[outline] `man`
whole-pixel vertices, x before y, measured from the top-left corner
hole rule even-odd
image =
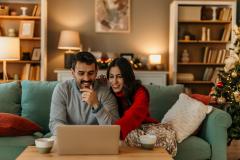
[[[50,121],[49,126],[51,131],[53,135],[56,135],[56,129],[58,125],[65,124],[76,124],[80,125],[95,124],[112,124],[119,118],[116,99],[111,93],[108,87],[96,79],[98,69],[97,66],[97,62],[95,58],[91,53],[87,52],[80,52],[75,55],[73,60],[71,69],[74,79],[66,81],[57,85],[53,92],[51,105],[50,116]]]

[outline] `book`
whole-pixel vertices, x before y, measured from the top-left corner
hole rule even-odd
[[[35,16],[36,14],[36,10],[37,12],[38,5],[34,5],[33,11],[32,12],[32,16]]]
[[[210,81],[214,83],[216,83],[216,79],[217,81],[219,71],[223,69],[221,67],[217,67],[217,69],[216,67],[213,73]]]
[[[207,63],[208,54],[209,50],[209,47],[205,47],[204,52],[203,59],[203,63]]]
[[[22,71],[21,80],[29,80],[29,76],[30,72],[31,64],[27,63],[28,64],[24,64],[26,65],[24,66]]]
[[[217,50],[215,48],[212,52],[211,59],[210,58],[210,63],[216,63],[217,58],[218,54]]]
[[[210,67],[207,67],[204,72],[202,80],[205,81],[207,80],[207,76],[209,68]]]
[[[227,30],[224,41],[229,41],[231,34],[232,26],[230,25],[226,25],[228,26],[227,29]]]
[[[232,20],[232,8],[229,8],[229,12],[227,20],[230,21]]]
[[[208,72],[206,76],[206,81],[209,81],[211,78],[213,74],[213,70],[214,72],[213,68],[209,68]]]
[[[211,63],[212,50],[210,49],[208,53],[207,63]]]
[[[223,53],[221,59],[221,63],[224,63],[225,61],[225,59],[227,55],[227,50],[225,49],[224,48]]]
[[[216,58],[216,63],[221,63],[221,61],[223,54],[223,50],[221,48],[219,51],[218,49],[217,60]]]
[[[35,80],[40,80],[40,66],[38,64],[36,67],[36,75]]]
[[[38,5],[35,15],[36,16],[40,16],[41,14],[41,7]]]

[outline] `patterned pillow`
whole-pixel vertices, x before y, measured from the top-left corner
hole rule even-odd
[[[169,111],[165,114],[163,120],[162,118],[162,123],[170,123],[176,132],[177,140],[179,144],[181,142],[190,135],[200,126],[202,122],[205,118],[208,112],[209,108],[201,102],[190,97],[185,94],[181,93],[178,100],[176,102]]]

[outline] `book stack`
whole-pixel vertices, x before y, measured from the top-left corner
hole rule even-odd
[[[38,16],[38,18],[41,14],[41,8],[37,3],[36,6],[35,4],[32,12],[32,16]]]
[[[224,30],[222,36],[221,41],[225,41],[225,42],[229,41],[230,37],[231,37],[231,33],[232,27],[230,24],[226,24],[224,28]]]
[[[21,80],[40,80],[40,66],[38,65],[25,64],[25,65],[22,71]]]
[[[203,61],[201,62],[206,63],[210,63],[223,64],[225,59],[229,53],[229,51],[225,49],[216,49],[208,47],[205,47],[204,50],[203,57]]]
[[[215,68],[215,69],[212,67],[207,67],[204,72],[203,77],[203,81],[210,81],[214,83],[215,83],[218,76],[219,71],[223,69],[224,68],[218,67]]]
[[[231,21],[232,17],[232,8],[222,8],[219,15],[219,20],[224,21]]]

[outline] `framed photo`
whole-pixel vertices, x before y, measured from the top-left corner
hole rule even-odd
[[[32,56],[31,60],[40,60],[41,52],[40,48],[33,48]]]
[[[133,53],[122,53],[121,52],[120,57],[122,57],[128,60],[129,61],[131,61],[133,59],[134,55]]]
[[[33,38],[34,32],[34,23],[35,25],[34,21],[20,21],[19,36],[21,38]]]
[[[99,33],[129,33],[130,31],[130,1],[132,0],[95,0],[95,31]]]

